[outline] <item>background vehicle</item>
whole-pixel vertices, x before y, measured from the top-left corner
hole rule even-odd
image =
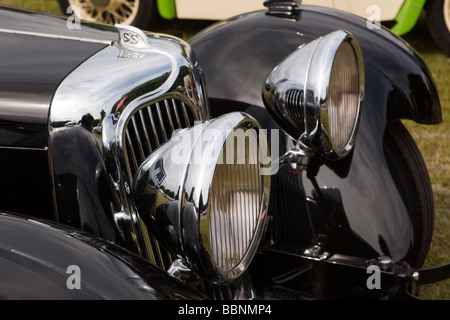
[[[394,123],[398,117],[408,117],[423,123],[439,123],[440,117],[438,98],[436,96],[432,80],[421,60],[403,42],[390,41],[396,39],[382,31],[380,37],[373,39],[366,37],[363,21],[352,20],[358,27],[354,26],[352,31],[361,39],[361,44],[367,58],[367,89],[365,117],[361,123],[360,141],[364,141],[358,144],[359,148],[354,151],[350,172],[346,172],[349,163],[328,162],[319,165],[321,169],[317,177],[321,185],[326,181],[325,185],[334,187],[326,191],[320,185],[318,189],[316,186],[303,185],[306,189],[301,191],[302,184],[296,178],[311,180],[311,177],[305,177],[303,172],[301,177],[298,174],[293,176],[285,172],[274,178],[277,183],[274,191],[276,202],[271,207],[273,211],[269,214],[271,222],[268,229],[269,243],[264,243],[250,270],[254,276],[263,276],[265,289],[277,289],[273,291],[262,291],[267,295],[293,292],[285,289],[296,286],[291,282],[294,269],[300,265],[307,267],[306,269],[301,269],[302,273],[296,275],[296,280],[301,280],[297,277],[307,272],[307,276],[316,276],[317,284],[328,282],[326,276],[333,274],[333,266],[337,264],[343,268],[339,270],[343,276],[340,280],[343,282],[333,283],[325,288],[320,286],[314,288],[313,291],[316,297],[338,296],[342,294],[351,294],[352,291],[342,291],[343,288],[353,288],[364,284],[356,284],[351,281],[364,278],[355,277],[355,270],[346,261],[364,266],[370,258],[376,259],[380,253],[391,252],[396,267],[403,259],[419,267],[421,258],[416,255],[424,254],[425,250],[410,247],[411,241],[406,240],[412,237],[414,243],[426,249],[428,240],[427,239],[431,232],[427,226],[422,234],[428,235],[423,241],[416,238],[421,232],[415,231],[413,232],[408,227],[408,219],[403,219],[405,214],[414,214],[409,208],[399,208],[409,201],[407,199],[400,199],[398,192],[386,193],[385,202],[381,204],[385,210],[374,212],[376,206],[369,203],[376,199],[371,197],[358,197],[358,192],[364,192],[366,182],[354,176],[354,170],[358,170],[360,164],[363,168],[366,157],[381,160],[373,163],[368,167],[380,169],[372,172],[370,183],[373,184],[383,181],[384,188],[394,188],[391,191],[401,187],[406,182],[401,178],[393,182],[389,174],[395,175],[398,172],[394,164],[403,162],[397,159],[385,160],[380,155],[385,152],[380,150],[383,134],[387,123]],[[125,214],[127,212],[115,211],[117,209],[114,197],[104,197],[110,195],[113,188],[108,191],[108,179],[124,172],[109,170],[115,166],[114,162],[109,162],[105,167],[109,168],[105,173],[101,160],[102,156],[98,157],[98,150],[82,129],[69,131],[58,130],[64,121],[57,121],[68,117],[71,109],[79,113],[79,119],[84,114],[81,107],[113,94],[113,113],[107,115],[109,120],[114,120],[115,113],[118,111],[121,113],[134,106],[125,99],[128,95],[124,96],[114,91],[108,80],[112,75],[119,74],[121,79],[127,83],[132,77],[137,77],[136,69],[132,69],[129,78],[122,73],[113,72],[111,68],[101,68],[101,65],[97,63],[105,60],[99,59],[101,56],[93,57],[71,72],[58,89],[59,91],[53,102],[51,121],[51,147],[46,152],[45,137],[35,141],[23,138],[16,141],[6,139],[3,143],[19,143],[21,144],[12,144],[4,150],[6,156],[1,159],[13,163],[18,160],[7,153],[13,150],[20,153],[26,151],[31,154],[36,151],[36,163],[40,168],[46,168],[45,153],[52,157],[53,168],[48,169],[56,179],[57,199],[59,221],[76,227],[105,238],[121,242],[119,234],[108,233],[109,226],[116,228],[112,221],[97,219],[103,217],[98,208],[113,210],[114,221],[119,229],[117,230],[126,234],[127,228],[123,228],[128,223]],[[318,33],[334,30],[333,21],[343,21],[350,17],[343,15],[333,20],[331,11],[306,9],[302,11],[302,22],[297,21],[299,29],[294,33],[283,33],[283,39],[278,39],[280,35],[276,32],[270,36],[273,42],[268,43],[275,44],[279,40],[286,44],[286,47],[268,51],[266,46],[270,45],[261,38],[259,32],[271,25],[277,28],[268,28],[272,30],[279,30],[285,26],[286,19],[280,19],[274,15],[266,16],[262,12],[243,17],[240,19],[232,19],[206,31],[191,41],[192,46],[204,63],[203,70],[207,82],[211,84],[207,86],[211,90],[209,96],[214,117],[227,111],[245,111],[250,113],[264,125],[265,128],[278,128],[278,125],[270,117],[257,97],[261,94],[261,86],[257,84],[266,78],[270,71],[298,46],[298,33],[306,36],[303,40],[306,42],[315,38],[318,35],[302,29],[311,25],[315,20],[323,29],[314,29]],[[381,68],[385,71],[396,73],[395,82],[392,82],[389,74],[380,75],[372,66],[385,66],[390,61],[379,56],[368,54],[367,48],[374,48],[372,41],[379,41],[386,45],[379,45],[374,47],[390,48],[396,54],[402,53],[400,61],[404,61],[405,65],[397,65],[394,72],[391,65]],[[247,39],[251,45],[248,47],[240,47],[239,50],[232,46],[222,51],[227,57],[225,60],[223,56],[212,56],[208,52],[208,47],[220,48],[220,46],[231,43],[228,40],[219,44],[218,39],[225,39],[233,34],[236,35],[236,30],[250,31],[241,33],[250,37]],[[117,38],[116,32],[105,27],[84,25],[91,33],[93,40],[98,40],[89,45],[85,44],[86,55],[90,50],[96,51],[108,44],[102,40],[107,35],[109,40]],[[100,71],[97,85],[104,86],[105,90],[96,90],[95,92],[77,91],[77,98],[67,99],[67,96],[61,93],[67,93],[66,90],[80,86],[84,81],[89,82],[92,69],[107,70],[110,72],[102,75]],[[355,221],[361,221],[364,226],[365,218],[385,219],[387,216],[399,218],[409,230],[396,228],[401,226],[395,223],[392,224],[394,230],[386,229],[386,224],[377,224],[368,231],[355,228]],[[301,217],[294,215],[300,208],[304,208],[305,203],[299,203],[306,199],[310,201],[306,206],[313,210],[315,218],[319,218],[317,221],[313,221],[315,227],[319,227],[319,236],[324,245],[309,247],[310,244],[319,244],[314,239],[312,243],[309,237],[314,228],[309,230],[307,216],[308,212],[302,211]],[[48,35],[48,27],[57,24],[63,25],[64,20],[51,19],[48,24],[41,18],[30,14],[27,18],[36,19],[36,22],[40,22],[40,30],[33,30],[33,37],[40,35],[39,40]],[[247,83],[239,88],[239,80],[243,80],[239,74],[242,72],[249,74],[246,70],[239,70],[239,64],[245,58],[259,57],[264,58],[244,65],[254,72],[253,77],[246,79]],[[118,68],[120,63],[141,61],[141,69],[145,60],[124,60],[125,58],[139,58],[139,52],[119,51],[120,55],[107,58],[116,63]],[[41,213],[35,212],[36,207],[20,208],[18,199],[24,195],[8,190],[13,195],[9,209],[14,211],[27,211],[39,215],[46,214],[44,209]],[[33,125],[20,126],[16,128],[24,128],[42,134],[42,129],[47,130],[46,121],[38,117]],[[394,83],[397,89],[411,94],[393,96],[398,98],[412,109],[402,107],[399,100],[383,99],[383,97],[393,97],[389,92],[390,84]],[[60,40],[46,40],[46,48],[67,50],[76,61],[77,53],[73,49],[78,47],[73,44],[74,47],[66,45],[51,47],[47,45],[54,41],[56,45]],[[58,141],[58,137],[64,138],[63,132],[67,133],[65,138],[77,137],[86,142],[81,147],[75,144],[68,144],[66,139]],[[430,209],[421,206],[431,204],[426,200],[419,205],[423,208],[417,214],[430,222]],[[18,39],[18,34],[26,38],[24,44],[34,47],[36,43],[30,43],[30,39],[25,30],[15,30],[10,37],[15,36]],[[78,160],[88,160],[91,156],[94,162],[82,170],[89,169],[92,175],[79,172],[79,163],[86,163]],[[426,99],[428,108],[422,108],[413,105],[407,101],[410,98]],[[367,204],[361,206],[368,210],[348,210],[349,199]],[[325,210],[324,219],[327,219],[327,204],[335,214],[332,215],[337,220],[329,221],[330,224],[321,220],[321,211]],[[303,234],[296,234],[294,227],[294,234],[285,229],[287,225],[305,227]],[[57,153],[67,148],[71,152],[65,155],[65,159],[76,159],[78,165],[71,167],[70,162],[57,157],[64,155],[64,152]],[[43,179],[31,179],[30,183],[42,183],[44,192],[48,181],[45,177],[45,170],[42,172]],[[388,270],[385,275],[387,278],[386,285],[396,281],[394,270]],[[49,194],[32,195],[34,201],[44,201],[52,198]],[[424,173],[424,166],[420,162],[411,165],[416,167],[411,171]],[[335,252],[346,253],[348,260],[336,260]],[[258,267],[263,263],[271,268],[265,276]],[[217,69],[217,58],[226,62],[226,69]],[[280,206],[291,205],[291,210],[286,210],[283,217],[283,212],[275,209]],[[20,137],[9,122],[8,130],[13,137]],[[106,154],[115,150],[107,143],[100,144],[106,147],[103,151]],[[412,75],[419,74],[423,76],[409,78],[400,76],[405,75],[407,69]],[[349,190],[348,187],[355,183],[363,187],[357,190]],[[133,240],[133,236],[128,239],[125,237],[123,245],[131,249],[129,240]],[[418,191],[409,190],[405,193],[415,198]],[[104,53],[117,51],[116,45],[109,47]],[[128,197],[126,184],[122,185],[125,193],[118,197]],[[294,16],[289,17],[288,23],[291,26],[296,11],[291,12]],[[267,261],[283,261],[287,263],[268,264]],[[371,142],[376,142],[377,148],[365,148],[364,145],[374,146]],[[116,165],[124,160],[119,152]],[[39,150],[30,150],[31,144],[37,145]],[[65,114],[56,112],[65,105]],[[9,22],[9,26],[14,24],[3,16],[2,21]],[[373,239],[371,233],[374,229],[378,236]],[[289,193],[283,192],[283,186],[288,186]],[[414,158],[420,158],[416,150],[411,152],[415,155]],[[383,296],[387,292],[373,292],[376,297],[378,293]],[[218,80],[217,75],[223,75],[226,79]],[[67,170],[70,174],[66,176],[61,169]],[[123,108],[125,100],[130,108]],[[101,109],[92,114],[101,115]],[[44,112],[38,115],[46,117],[48,113]],[[110,212],[107,211],[104,217],[110,217]],[[280,267],[286,266],[289,270],[281,270]],[[299,202],[292,204],[292,199],[297,199]],[[395,234],[396,241],[392,241],[392,234]],[[66,38],[72,33],[66,30]],[[337,182],[334,180],[337,174],[340,178]],[[68,178],[75,177],[76,184],[73,184],[74,181]],[[145,74],[154,75],[146,69]],[[18,17],[12,10],[9,14]],[[342,204],[346,210],[343,212],[340,206]],[[423,226],[422,221],[414,225]],[[326,25],[323,20],[329,21],[330,25]],[[53,62],[59,61],[58,59],[48,59]],[[308,282],[303,283],[307,286],[304,288],[307,292]],[[271,53],[265,56],[257,53]],[[417,86],[411,87],[411,80]],[[34,178],[39,172],[32,172]],[[373,106],[381,106],[381,111]],[[427,196],[429,196],[429,185],[427,187]],[[303,196],[306,190],[308,196],[305,198]],[[402,66],[409,65],[408,68],[402,69]],[[104,134],[108,135],[110,132],[107,129]],[[393,212],[392,205],[398,209]],[[50,53],[60,54],[62,53],[50,51]],[[33,69],[27,69],[26,72],[32,72]],[[393,168],[386,163],[393,163]],[[331,226],[331,233],[326,229]],[[23,52],[31,52],[31,50],[23,50]],[[243,44],[245,41],[234,42]],[[349,224],[344,222],[347,217]],[[38,56],[45,58],[46,54]],[[126,90],[119,85],[120,90]],[[105,141],[111,141],[105,136]],[[411,250],[405,257],[405,252]],[[334,173],[326,170],[333,169]],[[402,50],[397,51],[399,45]],[[108,122],[104,123],[104,130]],[[399,153],[405,155],[404,150]],[[75,157],[82,154],[82,158]],[[159,168],[156,161],[155,168]],[[136,93],[142,92],[140,88]],[[397,153],[389,153],[386,154],[393,155]],[[6,56],[17,57],[9,54]],[[242,89],[247,89],[243,94]],[[14,118],[17,123],[19,118]],[[15,153],[20,160],[20,155]],[[28,168],[26,173],[31,173]],[[321,195],[330,196],[323,198]],[[173,40],[170,37],[165,40]],[[197,88],[203,88],[201,84]],[[38,138],[40,135],[32,135]],[[289,239],[289,235],[295,238]],[[398,241],[398,238],[406,241]],[[408,273],[406,279],[409,282]],[[156,40],[151,37],[152,42]],[[401,135],[406,138],[408,135]],[[406,97],[406,101],[401,99]]]
[[[241,1],[237,0],[151,0],[147,1],[139,0],[59,0],[63,12],[72,13],[67,11],[68,6],[75,6],[79,9],[74,13],[86,20],[113,24],[118,23],[124,23],[147,29],[155,26],[158,22],[160,17],[167,19],[196,19],[219,20],[247,12],[264,9],[262,1],[256,0]],[[382,22],[392,26],[391,31],[398,35],[403,35],[409,32],[415,25],[423,9],[425,9],[430,32],[436,43],[450,57],[450,0],[396,0],[392,1],[352,0],[333,1],[329,0],[302,0],[303,5],[315,5],[333,8],[351,13],[377,23]]]

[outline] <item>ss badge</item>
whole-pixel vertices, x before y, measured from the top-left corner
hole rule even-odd
[[[131,51],[136,51],[143,50],[151,48],[151,44],[148,38],[143,31],[139,29],[132,26],[118,24],[114,26],[118,29],[119,35],[119,40],[118,44],[125,49]]]

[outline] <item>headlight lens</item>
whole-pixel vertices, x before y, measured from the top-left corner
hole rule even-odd
[[[258,148],[256,148],[257,137],[254,129],[246,132],[242,128],[237,130],[228,138],[219,158],[226,159],[225,163],[217,165],[211,187],[210,206],[209,235],[211,243],[211,252],[216,266],[219,272],[225,275],[234,273],[233,270],[242,268],[241,263],[245,262],[245,258],[254,239],[262,213],[261,209],[263,192]],[[242,141],[244,145],[239,146],[237,141]]]
[[[355,127],[359,109],[359,102],[360,86],[358,64],[354,49],[348,42],[344,42],[339,48],[336,54],[331,74],[329,88],[328,119],[328,129],[326,126],[327,122],[323,121],[325,130],[329,135],[333,148],[338,154],[344,153],[350,139],[352,138]]]

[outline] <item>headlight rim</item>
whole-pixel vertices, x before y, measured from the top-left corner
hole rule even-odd
[[[203,252],[202,257],[194,256],[198,253],[189,254],[189,250],[185,250],[187,254],[187,260],[193,262],[197,259],[197,268],[201,269],[204,274],[209,276],[209,280],[215,282],[232,281],[239,277],[248,267],[255,254],[265,228],[266,222],[270,185],[270,178],[261,174],[259,178],[263,191],[261,195],[260,206],[259,219],[256,230],[254,230],[253,236],[242,258],[236,266],[230,270],[225,270],[218,267],[214,259],[213,249],[211,246],[211,242],[209,230],[210,226],[210,199],[211,195],[209,192],[206,210],[200,210],[201,204],[199,199],[187,199],[183,196],[181,213],[186,204],[194,203],[197,216],[201,219],[206,219],[208,227],[204,224],[199,226],[198,235],[199,240],[198,243],[201,247],[200,251]],[[265,134],[263,138],[258,135],[264,134],[259,123],[252,117],[244,113],[236,112],[231,120],[235,122],[232,126],[235,129],[243,127],[250,129],[256,130],[258,136],[257,139],[260,143],[261,138],[266,139]],[[188,194],[192,184],[190,177],[197,177],[197,170],[192,170],[192,166],[189,164],[183,186],[183,195]],[[212,184],[216,173],[217,167],[216,165],[210,176],[205,179],[206,183]],[[220,130],[218,123],[213,120],[210,125],[214,128]],[[225,143],[229,136],[228,134],[221,143],[225,147]],[[230,127],[230,124],[223,123],[223,128]],[[186,238],[183,241],[186,249]]]
[[[318,155],[328,160],[336,161],[342,159],[348,155],[354,147],[364,104],[364,88],[365,84],[364,69],[364,61],[359,43],[355,36],[351,32],[344,30],[337,30],[300,46],[276,66],[267,79],[262,92],[263,101],[267,109],[281,127],[300,147],[309,156]],[[338,151],[333,145],[329,135],[329,128],[324,125],[323,111],[327,106],[329,88],[334,62],[337,52],[343,43],[349,43],[354,50],[359,74],[359,94],[357,108],[357,116],[346,146]],[[292,102],[289,95],[290,90],[298,92],[298,99]]]
[[[327,85],[326,105],[317,106],[320,114],[319,120],[320,122],[320,136],[323,142],[321,151],[327,159],[336,160],[341,159],[350,153],[356,143],[356,139],[359,128],[364,102],[365,73],[364,72],[364,62],[361,49],[358,41],[350,32],[342,30],[337,35],[337,39],[340,39],[340,44],[335,49],[331,51],[333,57],[333,61],[329,70]],[[350,134],[344,147],[338,149],[331,140],[330,128],[327,126],[327,122],[323,121],[324,117],[328,120],[329,105],[331,82],[333,71],[336,66],[336,61],[337,53],[344,43],[348,43],[353,51],[355,57],[358,74],[359,86],[356,110],[355,111],[356,116]],[[311,135],[310,140],[314,139]]]

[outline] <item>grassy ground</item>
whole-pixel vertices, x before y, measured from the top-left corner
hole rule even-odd
[[[450,58],[444,55],[434,43],[427,29],[425,20],[423,16],[412,32],[404,36],[405,40],[409,42],[423,57],[430,69],[436,82],[441,101],[443,117],[443,123],[437,126],[424,126],[411,122],[404,122],[420,148],[428,168],[433,188],[435,203],[435,229],[431,247],[425,267],[435,266],[443,263],[450,262]],[[450,300],[450,279],[437,285],[430,285],[423,288],[423,295],[429,299],[443,299]]]
[[[424,17],[423,16],[418,25],[408,34],[404,37],[422,56],[428,65],[435,79],[440,95],[444,121],[440,126],[426,126],[418,125],[412,122],[404,122],[411,132],[421,150],[430,173],[430,177],[433,185],[436,213],[435,231],[431,247],[425,267],[434,266],[445,263],[450,262],[450,138],[450,59],[441,52],[430,38]],[[62,13],[56,0],[0,0],[0,4],[10,5],[58,14]],[[187,38],[194,32],[205,26],[205,22],[192,22],[181,21],[174,24],[170,24],[157,31],[170,33],[180,37]],[[423,297],[427,299],[441,299],[450,300],[450,280],[435,285],[431,285],[423,288]]]
[[[13,6],[21,8],[25,8],[54,14],[62,14],[60,8],[58,4],[58,1],[54,0],[0,0],[0,4]]]

